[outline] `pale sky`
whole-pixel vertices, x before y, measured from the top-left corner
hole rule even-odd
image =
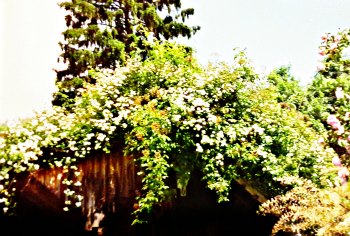
[[[350,27],[350,0],[344,0],[182,0],[184,6],[191,6],[195,8],[195,15],[190,18],[191,24],[198,24],[203,28],[187,43],[195,48],[200,62],[205,63],[210,60],[218,60],[231,61],[233,57],[233,48],[238,47],[246,50],[248,55],[259,72],[264,71],[269,71],[278,66],[291,64],[294,75],[305,83],[309,81],[315,73],[317,62],[320,58],[318,54],[318,47],[321,42],[321,36],[328,32],[335,32],[339,29]],[[17,118],[29,115],[33,109],[39,110],[49,107],[54,86],[55,74],[52,70],[55,66],[60,50],[57,43],[61,38],[61,32],[65,29],[64,14],[57,5],[57,0],[0,0],[0,120]]]
[[[27,116],[31,113],[33,109],[40,110],[50,106],[50,102],[54,88],[55,72],[51,69],[55,67],[60,50],[58,42],[61,38],[61,33],[65,28],[64,15],[57,5],[56,0],[0,0],[0,19],[0,32],[1,36],[0,59],[0,120],[17,118]]]
[[[230,61],[233,57],[233,47],[239,47],[245,50],[259,71],[265,70],[269,71],[278,66],[291,64],[294,75],[304,82],[310,81],[311,77],[315,74],[317,62],[320,58],[318,54],[318,47],[321,42],[321,36],[328,32],[334,33],[341,29],[350,28],[350,0],[214,0],[190,0],[188,5],[195,7],[195,14],[190,21],[198,24],[203,27],[194,38],[190,44],[198,50],[197,55],[201,62],[209,60],[221,60]]]

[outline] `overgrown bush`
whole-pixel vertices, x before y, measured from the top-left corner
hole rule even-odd
[[[13,183],[20,172],[29,172],[48,167],[63,167],[67,172],[63,182],[66,186],[65,194],[68,198],[66,210],[70,207],[79,207],[84,200],[79,191],[81,183],[73,176],[79,176],[76,165],[83,158],[87,157],[93,151],[109,152],[111,148],[121,148],[128,155],[134,155],[135,163],[139,166],[143,184],[138,201],[139,208],[135,212],[137,224],[146,220],[148,214],[174,191],[168,191],[169,188],[179,188],[182,194],[186,194],[186,186],[193,170],[199,170],[208,188],[218,193],[218,201],[227,201],[232,180],[239,178],[247,180],[267,196],[272,197],[289,189],[294,185],[283,185],[280,180],[289,177],[302,177],[310,180],[318,186],[323,186],[334,182],[332,175],[332,160],[335,154],[327,145],[319,143],[322,136],[314,130],[306,115],[302,114],[292,107],[285,107],[278,101],[279,93],[275,86],[257,75],[247,61],[243,53],[238,53],[232,65],[218,64],[202,68],[184,47],[174,44],[154,45],[154,50],[146,60],[142,61],[136,56],[114,70],[89,71],[89,76],[96,80],[96,84],[86,84],[79,92],[71,108],[54,107],[16,125],[9,127],[5,137],[0,139],[0,192],[2,209],[9,212],[15,204],[12,197],[16,193]],[[176,186],[170,185],[169,172],[176,172]]]

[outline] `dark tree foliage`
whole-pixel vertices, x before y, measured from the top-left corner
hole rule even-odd
[[[90,68],[115,68],[118,63],[123,63],[126,56],[137,50],[141,50],[146,58],[149,47],[147,40],[148,36],[151,32],[155,39],[162,40],[167,40],[181,36],[190,37],[200,28],[198,26],[192,27],[185,24],[185,19],[194,14],[194,9],[181,9],[181,0],[73,0],[60,3],[59,6],[67,11],[65,18],[67,28],[63,33],[64,41],[59,43],[62,50],[59,60],[67,65],[67,68],[63,70],[56,70],[57,76],[57,84],[59,88],[59,92],[55,94],[53,104],[62,105],[77,94],[76,89],[80,87],[84,81],[94,84],[85,73]]]

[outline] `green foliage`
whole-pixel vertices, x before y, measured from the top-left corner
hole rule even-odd
[[[324,57],[318,73],[307,90],[307,101],[302,109],[303,112],[311,117],[310,121],[317,130],[328,132],[322,141],[323,144],[328,143],[337,154],[332,160],[334,165],[333,169],[338,172],[338,181],[334,183],[330,183],[330,187],[321,189],[307,181],[293,178],[292,182],[298,182],[297,187],[283,195],[278,196],[263,204],[260,211],[265,214],[273,214],[279,217],[279,221],[275,224],[273,233],[280,231],[310,235],[347,235],[350,230],[349,215],[349,189],[347,181],[349,176],[350,138],[350,109],[349,56],[347,53],[350,45],[349,38],[349,30],[344,30],[335,35],[328,34],[322,37],[323,42],[320,48],[320,54]]]
[[[305,103],[305,92],[303,88],[299,83],[292,75],[289,67],[285,66],[273,70],[269,75],[267,79],[271,84],[275,86],[279,95],[277,98],[277,101],[283,103],[288,106],[295,108],[298,110],[302,110],[302,108]]]
[[[247,62],[244,53],[240,52],[236,55],[236,61],[232,65],[218,64],[203,68],[199,66],[185,47],[174,44],[154,44],[147,60],[142,60],[136,53],[135,58],[126,61],[125,66],[120,66],[115,69],[91,70],[88,75],[95,80],[96,84],[85,83],[70,108],[55,107],[15,126],[9,128],[6,139],[1,139],[0,160],[3,164],[0,169],[0,192],[6,209],[14,205],[11,197],[15,192],[12,188],[12,180],[16,179],[16,173],[33,171],[41,167],[63,166],[67,173],[65,178],[68,207],[81,205],[82,197],[77,187],[81,183],[74,175],[78,161],[88,156],[93,150],[108,152],[112,149],[122,148],[127,155],[132,155],[140,169],[139,174],[142,178],[142,187],[138,198],[139,208],[135,212],[135,224],[144,222],[152,211],[179,188],[179,194],[185,195],[188,181],[195,170],[200,172],[208,188],[216,192],[218,196],[218,201],[227,201],[232,181],[236,178],[246,179],[268,197],[284,192],[292,186],[282,186],[280,180],[286,177],[302,177],[310,179],[319,187],[334,181],[329,170],[334,153],[326,146],[319,143],[320,136],[313,129],[302,114],[293,108],[287,109],[281,106],[277,98],[281,95],[276,87],[259,78]],[[176,185],[174,186],[169,174],[175,172]]]
[[[181,36],[189,37],[199,29],[199,27],[190,27],[184,23],[185,19],[194,13],[194,9],[185,9],[181,10],[181,4],[180,0],[162,0],[158,1],[142,0],[73,0],[60,3],[60,7],[64,8],[68,13],[65,17],[67,28],[63,33],[64,41],[60,42],[62,53],[60,56],[60,60],[67,65],[67,68],[57,72],[57,83],[59,90],[55,95],[53,104],[67,106],[73,102],[68,99],[76,97],[76,89],[81,88],[81,84],[73,81],[82,79],[90,83],[95,83],[94,78],[91,78],[86,74],[87,70],[101,68],[109,68],[114,69],[120,64],[125,63],[126,57],[138,49],[143,51],[143,58],[147,57],[147,53],[150,48],[151,35],[157,40],[175,38]],[[169,10],[166,12],[162,11],[165,8]]]
[[[7,130],[8,126],[5,124],[0,124],[0,133],[5,132]]]

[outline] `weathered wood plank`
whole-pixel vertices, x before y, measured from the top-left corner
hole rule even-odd
[[[78,166],[78,170],[80,174],[77,178],[83,185],[79,188],[84,198],[82,205],[82,214],[89,217],[97,208],[103,208],[105,211],[113,213],[117,211],[118,207],[125,207],[134,199],[137,186],[137,177],[134,163],[132,158],[123,155],[120,151],[119,153],[108,154],[100,153],[93,155],[89,158],[80,162]],[[24,198],[36,198],[49,203],[51,199],[45,199],[54,196],[62,203],[66,200],[64,194],[65,186],[62,184],[63,168],[53,168],[51,169],[41,170],[31,175],[31,185],[22,190]],[[53,205],[47,205],[47,207],[57,210]],[[40,191],[37,189],[40,184]]]

